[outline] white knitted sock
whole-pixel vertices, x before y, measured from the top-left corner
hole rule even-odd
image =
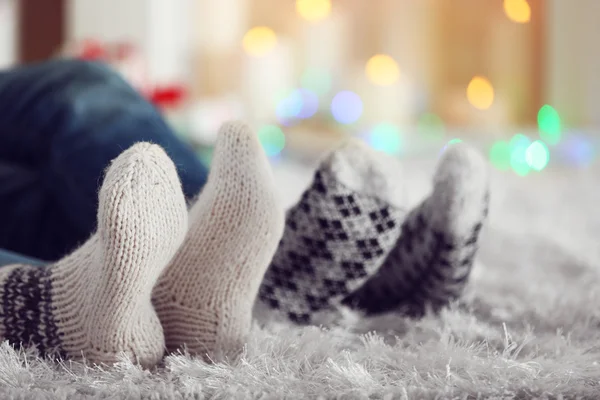
[[[232,122],[223,125],[219,132],[208,181],[189,213],[190,225],[187,237],[182,246],[161,278],[153,294],[153,302],[163,326],[168,350],[173,350],[185,346],[192,353],[219,359],[240,350],[251,325],[252,308],[265,271],[274,253],[283,230],[284,211],[276,199],[273,179],[270,166],[256,135],[241,123]]]
[[[187,227],[187,213],[185,201],[174,165],[159,146],[139,142],[113,161],[107,172],[99,195],[98,230],[83,246],[67,257],[50,266],[42,267],[15,265],[0,269],[0,336],[14,345],[34,345],[44,354],[58,354],[64,357],[83,357],[97,363],[111,363],[117,361],[122,353],[145,367],[153,366],[164,354],[164,338],[161,326],[151,303],[151,291],[161,273],[184,238]]]

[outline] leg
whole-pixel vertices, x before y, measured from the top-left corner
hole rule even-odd
[[[304,192],[299,203],[288,211],[283,237],[261,285],[255,314],[260,318],[263,313],[279,315],[298,324],[314,323],[316,313],[327,312],[349,294],[362,285],[379,269],[398,239],[406,212],[404,187],[401,165],[395,159],[375,151],[357,141],[350,141],[344,146],[330,154],[321,164],[310,187]]]
[[[160,279],[153,293],[153,302],[165,331],[167,348],[172,351],[185,346],[190,352],[213,359],[235,354],[240,350],[251,327],[253,305],[264,273],[275,251],[283,229],[283,209],[276,198],[274,182],[268,161],[256,135],[243,124],[229,123],[220,128],[207,185],[189,212],[190,227],[185,241]]]
[[[41,266],[45,264],[45,263],[39,260],[31,258],[15,253],[5,250],[0,249],[0,267],[12,264],[20,264],[37,265]]]
[[[143,98],[113,71],[99,63],[74,60],[55,60],[0,72],[0,222],[0,247],[45,260],[57,260],[88,239],[96,227],[97,193],[105,171],[112,159],[135,143],[145,141],[161,145],[175,163],[187,200],[194,198],[205,182],[206,170],[189,147],[177,138],[154,107]]]
[[[98,231],[73,253],[53,264],[43,268],[22,264],[17,264],[0,268],[0,338],[14,345],[34,345],[43,353],[77,358],[83,355],[90,361],[98,363],[114,363],[123,354],[144,366],[152,366],[162,358],[164,350],[164,338],[162,328],[150,301],[152,288],[183,239],[187,228],[187,208],[174,165],[160,147],[146,143],[139,143],[127,150],[111,163],[99,193]]]
[[[448,148],[439,163],[434,179],[433,192],[420,205],[410,212],[403,224],[400,238],[381,268],[367,283],[344,300],[345,305],[361,310],[368,314],[377,314],[390,311],[398,311],[414,317],[420,317],[429,309],[436,311],[460,296],[467,283],[478,247],[479,234],[487,218],[489,199],[488,167],[484,159],[474,150],[461,144]]]

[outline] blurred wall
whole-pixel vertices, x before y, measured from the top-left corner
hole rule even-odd
[[[0,68],[4,68],[13,65],[17,59],[17,16],[17,0],[0,0]]]
[[[70,41],[89,39],[112,42],[130,42],[139,46],[148,58],[147,70],[150,79],[158,84],[170,83],[174,80],[186,79],[189,74],[192,59],[191,52],[194,37],[192,28],[195,0],[69,0],[67,35]]]
[[[547,101],[555,106],[562,118],[563,123],[567,125],[589,125],[600,126],[600,0],[579,0],[575,1],[553,0],[547,0],[548,6],[547,20],[548,48],[547,64],[548,76],[546,83],[547,93]]]
[[[486,2],[479,0],[379,0],[375,1],[343,0],[333,6],[352,9],[353,16],[349,26],[339,31],[353,38],[344,51],[336,51],[360,67],[339,66],[335,71],[348,75],[348,84],[365,85],[362,65],[373,52],[387,52],[398,61],[403,76],[410,76],[413,86],[391,93],[383,89],[364,100],[366,104],[378,99],[385,105],[392,105],[394,113],[413,112],[410,108],[419,107],[424,92],[429,93],[439,109],[448,109],[444,103],[465,105],[464,88],[468,76],[457,76],[458,64],[473,63],[470,74],[484,73],[501,82],[497,95],[499,108],[487,114],[499,121],[515,111],[503,106],[503,97],[511,102],[531,102],[529,109],[515,120],[533,122],[535,109],[543,103],[552,104],[559,112],[565,126],[600,125],[600,53],[597,49],[600,36],[600,0],[528,0],[532,7],[532,22],[523,26],[505,19],[500,10],[502,1]],[[203,94],[211,95],[224,87],[231,91],[241,88],[245,83],[240,77],[238,56],[241,36],[253,25],[268,25],[281,34],[298,37],[300,22],[295,16],[294,3],[274,0],[68,0],[66,35],[71,40],[90,38],[112,41],[131,41],[141,46],[149,58],[148,71],[151,79],[158,83],[190,79]],[[0,0],[0,67],[12,65],[20,55],[17,43],[19,5],[34,3],[23,0]],[[375,121],[393,110],[377,107],[365,110],[365,115]],[[485,52],[484,37],[496,50],[484,60],[479,59],[475,51]],[[482,16],[495,6],[496,20],[491,30]],[[457,55],[456,41],[472,42],[471,50]],[[541,78],[531,71],[536,52],[540,54]],[[533,97],[524,90],[536,80],[540,80],[539,89],[533,89]],[[540,23],[543,44],[535,40],[535,24]],[[327,44],[326,35],[314,28],[313,36],[322,38],[321,44]],[[487,34],[477,37],[471,29],[478,26]],[[400,92],[417,102],[394,98]],[[519,31],[532,31],[522,40]],[[343,26],[332,21],[331,29]],[[451,124],[452,116],[444,116]],[[467,112],[474,112],[466,104]],[[28,37],[35,43],[35,36]]]

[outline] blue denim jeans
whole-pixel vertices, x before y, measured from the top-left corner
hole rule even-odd
[[[75,60],[54,60],[0,71],[0,248],[43,260],[53,261],[61,258],[87,240],[96,229],[97,194],[103,179],[103,174],[112,159],[136,142],[147,141],[161,145],[177,166],[184,193],[189,200],[197,195],[206,180],[207,172],[191,147],[180,140],[168,126],[158,111],[110,68],[100,63]]]
[[[14,264],[22,264],[42,266],[48,263],[46,263],[40,260],[28,257],[23,256],[15,253],[0,249],[0,267],[9,265]]]

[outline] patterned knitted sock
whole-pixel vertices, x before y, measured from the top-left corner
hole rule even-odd
[[[457,144],[448,148],[437,166],[432,194],[410,213],[403,225],[399,241],[377,274],[358,290],[344,300],[344,305],[361,310],[368,314],[376,314],[394,310],[416,317],[422,316],[427,309],[437,310],[459,297],[467,282],[478,246],[478,238],[488,213],[489,196],[488,167],[479,153],[463,144]]]
[[[363,143],[353,140],[327,157],[316,172],[312,184],[303,194],[298,204],[288,211],[283,238],[260,288],[257,313],[275,313],[300,325],[313,322],[315,314],[335,304],[361,285],[380,267],[400,235],[401,225],[406,213],[404,204],[406,200],[399,161],[373,150]]]
[[[83,357],[95,363],[114,363],[123,354],[145,367],[150,367],[160,360],[164,352],[164,337],[160,323],[151,303],[151,292],[160,274],[183,240],[187,226],[187,210],[177,173],[172,162],[159,146],[139,142],[114,160],[107,172],[99,194],[98,231],[81,247],[70,255],[50,266],[42,267],[16,265],[0,268],[0,337],[14,345],[34,345],[44,354],[57,354],[63,357]]]
[[[154,289],[153,302],[165,331],[166,342],[168,350],[175,350],[184,346],[192,353],[213,359],[233,356],[240,350],[251,327],[252,309],[260,283],[274,253],[283,230],[284,212],[275,195],[275,188],[271,169],[257,136],[244,124],[233,122],[223,125],[219,132],[214,152],[208,181],[189,213],[190,225],[187,238]]]

